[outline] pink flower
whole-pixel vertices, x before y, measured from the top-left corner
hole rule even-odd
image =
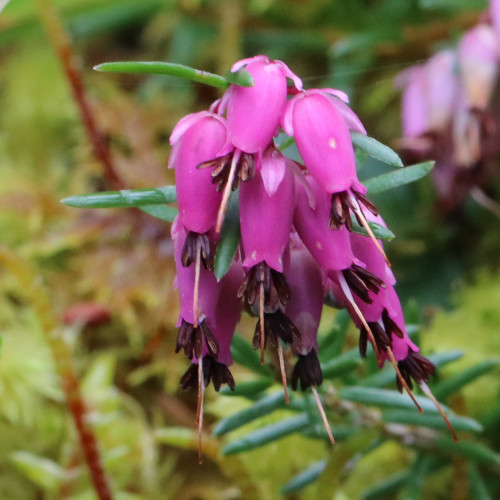
[[[338,106],[334,104],[336,97],[332,97],[326,92],[318,90],[310,90],[299,93],[288,102],[282,120],[282,125],[285,132],[295,138],[297,147],[306,167],[315,179],[327,193],[336,193],[348,190],[352,187],[364,193],[365,190],[358,180],[356,170],[354,152],[348,125]]]
[[[207,112],[201,112],[186,116],[177,124],[172,133],[170,141],[173,146],[169,162],[169,168],[175,168],[176,178],[176,187],[180,218],[184,227],[197,233],[205,233],[214,227],[222,197],[212,184],[212,178],[210,169],[197,169],[199,164],[227,153],[229,149],[227,131],[225,120],[220,116]]]
[[[222,112],[227,108],[227,119],[232,142],[235,147],[246,153],[262,153],[270,143],[278,128],[282,111],[285,105],[287,96],[287,76],[293,80],[297,89],[302,89],[302,82],[282,61],[272,61],[266,56],[257,56],[252,58],[242,60],[234,64],[231,71],[235,72],[244,67],[253,77],[254,85],[250,87],[231,85],[223,98],[220,108]]]
[[[275,158],[264,155],[262,173],[257,173],[254,179],[242,184],[240,190],[240,218],[242,242],[245,258],[243,264],[244,268],[249,268],[261,262],[265,262],[273,269],[279,272],[283,272],[283,253],[288,243],[291,229],[294,198],[294,182],[293,175],[289,169],[283,169],[283,178],[271,196],[267,192],[263,177],[267,167],[265,166],[268,160],[274,162]]]
[[[349,233],[344,226],[334,231],[329,230],[330,209],[328,196],[314,179],[310,176],[305,176],[307,189],[303,184],[296,182],[296,201],[293,222],[297,232],[304,244],[323,270],[342,270],[350,267],[354,261],[349,238]],[[315,206],[310,205],[314,202]]]
[[[490,25],[484,24],[480,24],[468,31],[462,38],[459,45],[459,58],[460,72],[465,86],[467,99],[470,108],[474,108],[483,110],[487,107],[493,92],[498,70],[498,65],[500,53],[500,45],[499,40],[494,30]]]

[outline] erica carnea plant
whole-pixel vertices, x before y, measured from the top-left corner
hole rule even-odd
[[[348,104],[348,95],[337,89],[304,89],[301,79],[284,64],[262,55],[236,62],[226,79],[168,63],[111,63],[99,66],[101,70],[169,73],[227,88],[222,97],[205,110],[185,116],[178,122],[170,138],[172,149],[168,167],[175,169],[178,215],[173,219],[172,232],[180,305],[177,347],[192,363],[180,381],[183,388],[198,390],[198,418],[200,462],[204,390],[211,381],[217,391],[225,383],[233,391],[236,383],[229,368],[232,364],[231,345],[236,326],[243,311],[256,319],[252,345],[261,351],[261,364],[265,363],[265,349],[273,351],[278,358],[285,400],[288,404],[288,379],[295,391],[311,389],[331,442],[335,442],[317,390],[323,380],[317,337],[324,302],[346,310],[359,330],[359,352],[364,357],[370,344],[381,368],[387,360],[394,367],[399,391],[405,389],[421,412],[422,408],[410,392],[415,382],[434,402],[456,440],[456,436],[446,416],[426,384],[436,368],[408,336],[400,302],[394,289],[395,279],[380,238],[387,226],[367,194],[367,187],[358,179],[353,141],[373,156],[399,165],[400,161],[392,151],[366,135],[366,129]],[[173,189],[149,190],[97,194],[64,200],[74,206],[133,206],[174,201]],[[378,189],[409,182],[425,174],[432,165],[423,164],[369,181]],[[290,349],[296,359],[294,366],[287,369],[284,350]],[[162,217],[172,220],[170,212]]]

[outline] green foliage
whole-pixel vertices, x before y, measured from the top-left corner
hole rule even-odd
[[[436,44],[449,43],[448,33],[461,33],[487,4],[483,0],[437,1],[331,1],[287,2],[283,0],[213,1],[55,0],[81,59],[86,92],[126,190],[109,191],[91,147],[60,63],[43,34],[33,1],[15,0],[0,13],[0,110],[0,241],[36,269],[37,281],[45,284],[57,324],[56,333],[69,347],[115,499],[131,500],[159,498],[182,500],[232,498],[268,500],[284,496],[309,500],[357,498],[459,498],[454,488],[455,477],[465,477],[461,494],[480,500],[498,497],[500,390],[498,375],[500,282],[495,270],[500,252],[496,220],[468,202],[453,220],[438,218],[430,179],[420,179],[432,169],[432,161],[403,167],[399,155],[385,145],[399,135],[398,98],[391,81],[395,73],[429,54]],[[319,393],[337,443],[331,447],[312,394],[292,394],[289,406],[277,381],[275,364],[263,365],[248,341],[245,321],[232,346],[237,391],[207,392],[204,439],[205,465],[196,464],[195,397],[178,389],[178,379],[186,368],[184,360],[174,356],[177,314],[168,224],[176,216],[174,178],[165,170],[169,151],[167,138],[178,118],[208,106],[230,82],[247,85],[245,72],[227,74],[233,60],[262,53],[282,59],[305,78],[306,87],[337,86],[350,93],[352,106],[366,124],[369,136],[353,135],[359,172],[391,230],[371,225],[377,237],[395,240],[387,245],[402,296],[417,302],[411,322],[418,326],[419,342],[439,370],[429,385],[445,407],[461,441],[454,443],[436,410],[426,397],[417,396],[426,412],[419,414],[406,396],[395,392],[393,368],[378,369],[373,355],[360,362],[352,326],[345,313],[326,309],[319,338],[321,362],[325,380]],[[0,394],[0,498],[96,498],[42,323],[22,286],[0,266]],[[237,198],[232,199],[215,259],[218,278],[226,272],[239,240]],[[69,322],[74,304],[104,307],[111,321],[95,325]],[[100,65],[98,74],[91,66],[116,58],[131,62]],[[59,199],[74,193],[95,193],[66,197],[64,204],[82,207],[79,211],[60,205]],[[136,207],[141,210],[89,210],[96,207]],[[101,71],[127,71],[127,75],[105,74]],[[493,181],[490,194],[498,193],[498,181]],[[295,145],[284,142],[281,147],[290,151]],[[355,231],[365,232],[354,220]]]

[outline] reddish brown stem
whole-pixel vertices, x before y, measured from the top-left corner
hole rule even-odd
[[[99,160],[103,167],[105,179],[110,188],[119,189],[124,187],[122,182],[115,170],[110,153],[102,134],[97,125],[90,105],[86,95],[80,68],[80,62],[75,52],[68,34],[57,10],[50,0],[36,0],[37,9],[43,25],[52,45],[58,56],[62,65],[80,113],[81,119],[93,148],[95,157]]]
[[[25,290],[32,305],[39,319],[53,357],[57,371],[61,380],[66,402],[76,427],[96,494],[99,500],[112,500],[112,495],[102,466],[97,444],[97,439],[89,422],[88,412],[82,396],[78,379],[74,370],[72,359],[67,345],[57,332],[59,325],[55,318],[51,304],[44,288],[39,282],[39,278],[24,261],[7,248],[0,246],[0,264],[17,277],[23,290]]]

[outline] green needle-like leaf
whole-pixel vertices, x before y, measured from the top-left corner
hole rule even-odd
[[[240,334],[235,334],[231,344],[231,353],[234,360],[237,363],[260,375],[267,377],[271,377],[272,373],[269,367],[261,364],[260,357],[250,344]]]
[[[473,381],[492,370],[492,369],[500,365],[500,360],[495,359],[493,360],[488,360],[477,364],[454,375],[434,386],[433,391],[435,396],[439,399],[444,399]]]
[[[396,391],[387,390],[383,389],[350,386],[344,387],[340,390],[340,398],[347,400],[380,407],[405,408],[412,408],[416,410],[413,402],[407,394],[401,394]],[[415,398],[424,411],[435,413],[437,410],[431,400],[425,397],[415,396]],[[447,407],[442,407],[446,411]]]
[[[72,196],[60,201],[69,206],[80,208],[111,208],[138,207],[159,204],[172,203],[177,200],[175,186],[162,186],[164,187],[111,191]]]
[[[326,468],[327,464],[326,459],[321,461],[317,462],[308,468],[299,473],[283,486],[281,491],[283,495],[289,495],[301,490],[302,489],[317,480]]]
[[[487,487],[478,469],[476,464],[473,462],[468,462],[468,474],[469,494],[469,498],[476,500],[492,500],[493,498],[488,491]]]
[[[396,375],[393,366],[384,369],[370,376],[360,380],[359,385],[369,387],[383,387],[391,383],[395,383]],[[437,368],[461,358],[464,354],[460,351],[449,351],[442,353],[435,353],[428,356],[428,358]],[[442,398],[437,396],[434,387],[433,389],[434,394],[438,399]]]
[[[167,205],[145,205],[137,207],[142,211],[154,217],[158,218],[167,222],[173,222],[178,214],[178,209]]]
[[[343,375],[352,371],[356,369],[362,362],[358,356],[354,358],[349,353],[345,353],[347,354],[341,356],[321,365],[321,368],[324,378],[334,378]]]
[[[392,189],[415,181],[425,176],[434,166],[435,162],[430,161],[409,166],[362,181],[370,195]]]
[[[266,396],[258,401],[250,407],[234,414],[220,421],[214,429],[214,435],[219,436],[225,434],[242,426],[254,420],[270,413],[280,408],[284,408],[286,405],[283,391],[279,391]]]
[[[226,455],[239,453],[257,448],[278,440],[302,429],[308,425],[309,420],[307,414],[300,414],[296,416],[282,420],[279,422],[261,428],[237,440],[230,443],[222,449],[222,453]]]
[[[222,387],[220,390],[220,394],[227,396],[240,396],[245,397],[251,399],[255,399],[261,395],[261,393],[269,388],[273,385],[273,381],[270,379],[260,379],[255,381],[239,382],[237,383],[234,391],[227,386]]]
[[[385,480],[366,490],[362,493],[361,498],[364,500],[370,500],[383,499],[391,497],[406,484],[409,478],[409,472],[400,472],[392,475]]]
[[[215,257],[214,270],[215,275],[218,281],[228,272],[233,261],[241,238],[239,216],[239,190],[231,195],[221,232],[221,236],[218,243]]]
[[[395,238],[394,233],[387,228],[383,226],[369,221],[369,225],[373,233],[377,239],[388,240]],[[355,216],[351,214],[352,228],[353,232],[366,236],[370,236],[369,235],[365,228],[359,224]]]
[[[447,427],[441,415],[434,413],[427,413],[419,414],[418,412],[407,410],[389,410],[383,412],[382,417],[383,421],[431,428],[445,431]],[[456,431],[465,431],[480,432],[484,429],[481,424],[475,420],[470,418],[454,415],[447,415],[450,422]]]
[[[204,71],[198,70],[188,66],[174,63],[154,61],[150,62],[136,61],[125,61],[123,62],[111,62],[100,64],[94,67],[94,70],[102,72],[123,73],[146,74],[157,74],[173,76],[222,89],[228,88],[230,82],[222,76]]]
[[[459,455],[478,463],[482,463],[492,465],[500,465],[500,454],[493,451],[484,445],[476,442],[468,441],[462,441],[454,442],[450,437],[443,437],[439,436],[434,442],[434,446],[440,451],[447,455]]]
[[[355,147],[358,148],[366,153],[370,156],[382,162],[395,167],[403,167],[403,164],[397,153],[387,146],[373,138],[357,132],[351,131],[351,138]]]

